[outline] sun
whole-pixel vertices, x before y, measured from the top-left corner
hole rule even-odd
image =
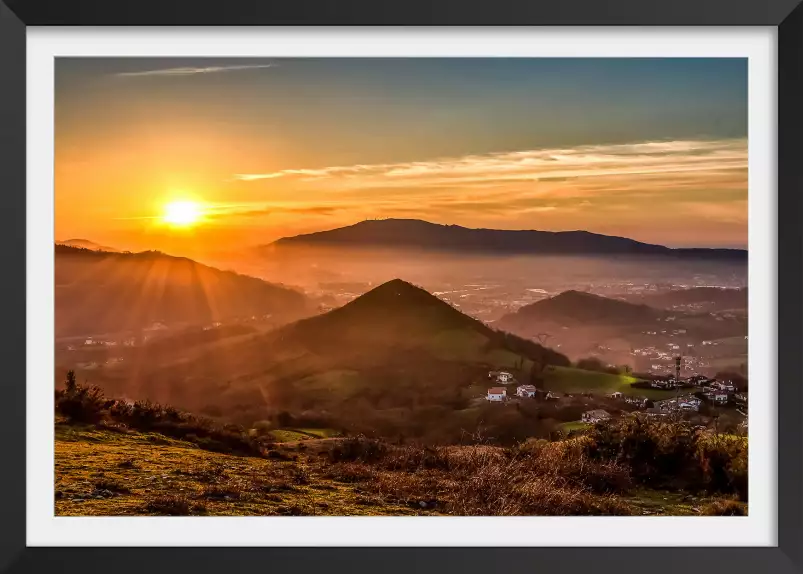
[[[169,202],[165,205],[162,217],[162,222],[179,227],[188,227],[197,223],[200,219],[202,215],[202,210],[199,203],[191,200],[181,200]]]

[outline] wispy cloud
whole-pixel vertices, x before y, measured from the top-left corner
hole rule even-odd
[[[232,178],[243,194],[253,197],[263,191],[284,204],[228,212],[221,217],[258,217],[264,215],[287,222],[321,217],[346,223],[372,217],[413,217],[448,223],[512,228],[585,229],[621,234],[621,228],[640,230],[646,239],[653,232],[677,235],[679,220],[692,236],[704,229],[718,229],[737,244],[746,233],[747,163],[747,139],[734,139],[669,141],[529,150],[395,163],[342,165],[310,169],[290,169],[260,173],[238,173]]]
[[[269,68],[276,67],[276,64],[268,63],[269,64],[247,65],[215,66],[199,67],[180,67],[149,70],[133,72],[123,72],[112,74],[117,77],[134,77],[157,76],[190,76],[200,74],[205,74],[226,72]]]
[[[577,148],[531,150],[466,156],[407,163],[336,166],[317,169],[292,169],[263,173],[243,173],[233,175],[236,180],[247,181],[278,179],[302,181],[306,184],[333,185],[342,188],[412,186],[486,186],[490,184],[525,182],[549,184],[561,184],[576,178],[669,176],[687,174],[709,174],[720,175],[731,170],[747,169],[747,139],[705,140],[654,142],[619,145],[582,146]]]

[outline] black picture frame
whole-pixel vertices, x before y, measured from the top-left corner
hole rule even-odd
[[[803,161],[803,7],[798,0],[680,0],[652,2],[641,0],[564,0],[560,2],[451,0],[388,2],[373,0],[295,0],[291,2],[255,2],[232,0],[222,3],[182,0],[142,0],[134,2],[55,0],[3,0],[0,4],[0,188],[3,197],[0,254],[6,276],[0,285],[4,324],[2,335],[2,455],[0,469],[0,571],[11,573],[41,571],[139,573],[287,569],[297,572],[349,569],[356,570],[468,572],[553,570],[568,572],[614,569],[618,572],[687,573],[770,571],[779,574],[803,571],[803,352],[803,273]],[[26,224],[26,26],[62,26],[204,26],[208,25],[399,26],[777,26],[778,88],[778,399],[778,546],[763,548],[392,548],[26,548],[26,458],[24,433],[26,417]]]

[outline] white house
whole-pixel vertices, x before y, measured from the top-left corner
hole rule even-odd
[[[498,387],[488,389],[487,394],[487,400],[491,402],[503,402],[506,398],[506,389]]]
[[[728,393],[724,391],[716,391],[709,396],[715,403],[723,404],[728,402]]]
[[[735,392],[737,387],[729,380],[727,381],[717,381],[711,384],[711,388],[722,390],[720,391]]]
[[[517,387],[516,394],[520,397],[525,397],[530,398],[535,397],[536,393],[536,387],[533,385],[526,384],[528,385],[521,385]]]
[[[610,394],[609,393],[609,398],[616,399],[620,399],[623,397],[623,393],[619,392],[614,392]]]
[[[735,392],[736,388],[732,381],[728,380],[721,383],[721,389],[730,392]]]
[[[611,415],[607,411],[600,409],[584,412],[582,415],[582,421],[589,423],[594,423],[610,419]]]
[[[514,381],[513,375],[507,372],[502,371],[496,374],[496,382],[503,384],[508,384]]]
[[[687,410],[698,411],[701,403],[700,399],[693,397],[679,399],[678,406],[681,410]]]

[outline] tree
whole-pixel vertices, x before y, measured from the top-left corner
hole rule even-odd
[[[66,392],[70,394],[74,394],[77,388],[77,382],[74,370],[69,370],[67,373],[65,383],[65,388]]]
[[[78,422],[91,423],[96,422],[102,418],[104,410],[109,402],[105,397],[101,389],[95,386],[84,386],[77,383],[74,372],[70,370],[65,381],[65,392],[57,399],[56,408],[59,412],[71,420]]]

